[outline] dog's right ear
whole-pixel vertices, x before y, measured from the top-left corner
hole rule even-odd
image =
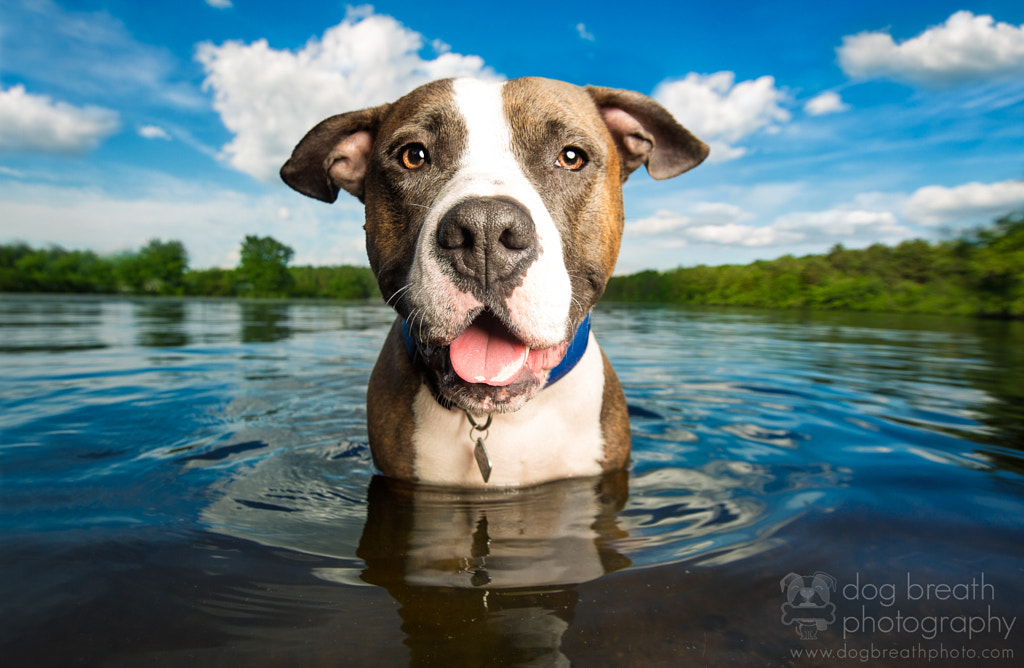
[[[672,178],[700,164],[709,155],[709,147],[677,122],[667,110],[653,99],[634,91],[587,86],[586,89],[599,109],[606,126],[611,133],[621,158],[621,182],[625,182],[630,174],[644,164],[650,176],[658,180]]]
[[[302,194],[330,203],[335,201],[340,190],[344,190],[363,201],[365,180],[370,155],[378,128],[391,106],[383,105],[378,107],[333,116],[324,120],[311,129],[295,147],[290,158],[280,170],[280,176],[285,183]]]

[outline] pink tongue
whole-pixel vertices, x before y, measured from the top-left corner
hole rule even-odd
[[[450,356],[453,368],[462,379],[471,383],[482,383],[493,386],[505,386],[514,382],[527,363],[530,349],[522,343],[514,339],[499,326],[489,327],[487,322],[482,324],[478,321],[470,325],[463,334],[453,341],[450,347]]]

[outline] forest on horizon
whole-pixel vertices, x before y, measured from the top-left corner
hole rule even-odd
[[[828,253],[795,257],[791,255],[744,265],[697,266],[611,277],[602,300],[609,301],[821,310],[908,312],[1024,319],[1024,212],[1008,215],[944,241],[907,240],[894,246],[875,244],[863,249],[848,249],[837,243]],[[138,251],[103,257],[91,251],[66,250],[57,246],[38,250],[21,243],[0,245],[0,292],[39,292],[264,298],[317,298],[351,300],[381,298],[376,281],[368,266],[289,266],[294,250],[271,237],[246,236],[241,245],[239,266],[232,269],[188,269],[188,253],[181,242],[155,239]]]

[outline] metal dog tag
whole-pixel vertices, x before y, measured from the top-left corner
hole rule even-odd
[[[492,468],[491,462],[484,446],[484,440],[478,436],[474,450],[474,455],[484,482],[487,483],[491,474]]]

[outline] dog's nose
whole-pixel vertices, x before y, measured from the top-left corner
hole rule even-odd
[[[500,197],[487,197],[465,200],[452,207],[440,220],[437,231],[437,245],[441,259],[449,264],[457,274],[470,279],[484,289],[492,289],[501,284],[518,283],[517,279],[538,256],[538,242],[534,223],[526,209],[518,201]]]

